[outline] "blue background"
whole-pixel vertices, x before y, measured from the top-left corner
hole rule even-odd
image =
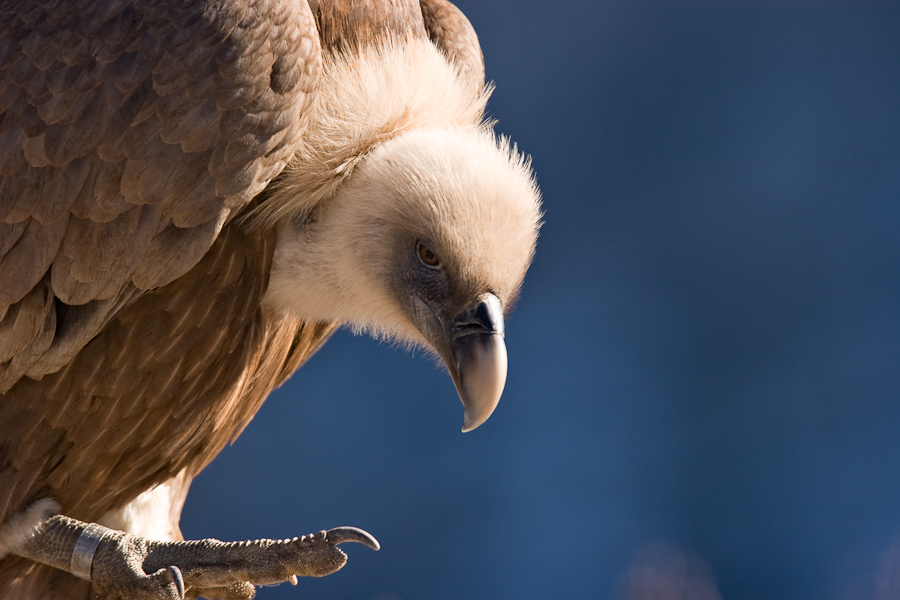
[[[520,304],[508,325],[509,377],[505,395],[493,418],[473,433],[461,435],[462,411],[449,377],[428,360],[342,331],[267,403],[243,435],[196,480],[181,522],[186,536],[231,539],[292,536],[346,523],[363,527],[379,537],[381,552],[349,545],[349,566],[331,577],[261,590],[260,599],[642,598],[655,589],[655,598],[844,600],[900,598],[900,8],[897,3],[777,2],[484,2],[458,1],[480,34],[489,77],[498,84],[488,111],[532,159],[544,194],[546,222]]]

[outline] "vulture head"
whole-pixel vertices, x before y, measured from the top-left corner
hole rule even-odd
[[[487,93],[473,95],[469,83],[437,52],[422,45],[403,44],[367,54],[375,61],[402,62],[406,68],[375,70],[408,75],[382,84],[366,78],[367,64],[346,65],[342,56],[326,62],[325,76],[347,67],[358,72],[342,81],[369,82],[374,89],[335,90],[322,101],[343,102],[342,110],[327,113],[344,115],[348,123],[318,123],[314,114],[310,128],[346,129],[353,152],[336,147],[334,153],[302,149],[276,185],[268,205],[271,219],[277,221],[278,239],[266,302],[271,307],[306,320],[341,321],[359,331],[429,349],[441,359],[449,371],[465,408],[464,432],[476,428],[491,415],[503,391],[507,369],[503,318],[516,298],[534,251],[540,219],[539,194],[528,162],[504,138],[498,138],[481,116]],[[402,88],[421,90],[423,80],[432,82],[428,94],[403,95]],[[452,110],[435,110],[434,104],[452,105]],[[320,173],[318,180],[310,181],[310,173]],[[391,104],[392,92],[401,98]],[[357,100],[347,108],[347,97]]]

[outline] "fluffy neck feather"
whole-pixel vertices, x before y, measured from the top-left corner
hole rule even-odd
[[[422,127],[460,125],[478,128],[490,126],[483,122],[483,112],[492,88],[484,86],[477,95],[472,93],[472,83],[428,40],[413,38],[395,39],[385,38],[383,43],[359,53],[330,53],[325,56],[323,74],[311,112],[308,128],[294,157],[281,175],[269,186],[267,198],[251,216],[252,222],[271,226],[286,218],[296,219],[308,214],[322,201],[332,196],[362,157],[376,146],[405,132]]]

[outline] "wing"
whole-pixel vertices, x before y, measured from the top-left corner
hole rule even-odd
[[[224,225],[281,171],[298,142],[321,71],[321,51],[312,14],[304,1],[262,0],[253,4],[229,0],[184,3],[115,1],[25,0],[0,2],[0,394],[24,375],[36,379],[62,368],[119,311],[147,291],[168,284],[190,270],[210,248]]]

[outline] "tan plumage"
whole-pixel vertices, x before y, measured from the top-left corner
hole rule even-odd
[[[270,391],[293,373],[342,323],[432,348],[447,361],[450,349],[434,344],[439,325],[487,293],[506,307],[513,302],[532,256],[538,224],[538,195],[527,164],[483,122],[483,64],[474,31],[459,11],[443,0],[363,2],[230,1],[190,3],[1,1],[0,8],[0,549],[6,523],[40,498],[53,498],[67,517],[137,528],[116,512],[146,491],[170,480],[169,530],[176,536],[180,506],[191,479],[247,424]],[[88,585],[61,571],[14,556],[0,557],[0,598],[84,597]],[[424,244],[443,259],[437,271],[407,258]],[[448,362],[462,395],[467,384]],[[423,322],[425,306],[437,316]],[[476,415],[480,424],[494,405]]]

